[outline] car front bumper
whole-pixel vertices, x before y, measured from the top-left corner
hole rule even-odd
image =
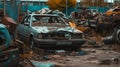
[[[85,39],[78,39],[64,40],[58,40],[46,39],[48,40],[44,39],[34,39],[34,45],[37,45],[41,47],[54,47],[63,46],[61,47],[66,46],[66,47],[69,46],[77,46],[75,47],[83,45],[86,41]]]

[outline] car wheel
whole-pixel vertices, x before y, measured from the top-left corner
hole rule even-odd
[[[114,32],[113,35],[113,40],[118,43],[120,44],[120,27],[117,27]]]
[[[114,37],[112,36],[108,36],[102,39],[104,40],[101,40],[105,43],[103,44],[114,44],[115,42],[112,38]]]
[[[30,38],[29,48],[32,49],[34,45],[33,37]]]
[[[119,44],[120,44],[120,28],[118,29],[117,30],[116,35],[116,39]]]

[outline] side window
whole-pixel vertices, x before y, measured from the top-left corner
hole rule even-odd
[[[38,20],[36,18],[38,17],[34,16],[32,18],[32,22],[36,22]]]
[[[49,23],[49,21],[50,17],[41,17],[41,21],[44,23]]]
[[[55,21],[54,17],[49,17],[48,21],[49,19],[49,23],[53,23],[56,22]],[[53,21],[54,21],[54,22],[53,22]]]
[[[58,21],[57,17],[49,17],[49,23],[58,23]]]
[[[63,23],[63,22],[60,17],[56,17],[57,22],[59,23]]]
[[[27,24],[25,23],[29,24],[30,22],[30,16],[27,16],[23,19],[22,24]]]
[[[59,18],[55,17],[54,16],[54,21],[55,23],[59,23]]]

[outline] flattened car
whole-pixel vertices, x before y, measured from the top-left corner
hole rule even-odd
[[[54,47],[58,48],[62,47],[66,48],[67,47],[74,48],[72,47],[77,48],[81,46],[81,45],[85,43],[85,39],[83,39],[83,32],[80,31],[76,29],[69,26],[70,25],[66,23],[62,18],[57,15],[44,14],[40,15],[42,14],[28,14],[22,21],[18,26],[16,32],[18,38],[28,44],[29,44],[30,47],[36,46],[37,47],[50,48]]]

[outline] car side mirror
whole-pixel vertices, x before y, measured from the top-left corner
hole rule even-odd
[[[29,23],[25,22],[27,23],[24,23],[25,26],[29,26]]]

